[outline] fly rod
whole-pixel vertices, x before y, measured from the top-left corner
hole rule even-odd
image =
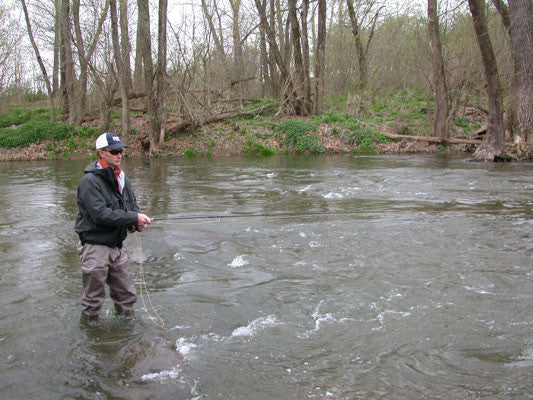
[[[219,220],[228,219],[251,218],[293,218],[319,216],[333,216],[346,215],[367,214],[390,213],[423,212],[421,213],[467,213],[494,214],[508,212],[514,213],[527,211],[529,210],[521,208],[519,209],[501,209],[497,210],[485,209],[452,209],[448,210],[444,209],[440,210],[410,209],[382,210],[384,209],[372,210],[340,211],[320,211],[298,212],[261,213],[247,214],[232,214],[210,215],[198,215],[155,217],[154,221],[175,221],[198,220]]]

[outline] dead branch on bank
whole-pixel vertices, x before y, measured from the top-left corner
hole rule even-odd
[[[442,140],[437,137],[427,136],[419,136],[403,135],[385,132],[380,132],[385,136],[394,139],[406,139],[418,141],[424,141],[434,143],[439,143],[462,144],[473,144],[477,145],[481,144],[481,140],[473,139],[464,139],[450,138],[443,142]]]
[[[167,126],[166,135],[170,137],[189,130],[196,129],[204,125],[222,121],[233,118],[251,115],[258,115],[265,110],[279,106],[279,102],[266,104],[256,109],[244,111],[226,112],[207,117],[200,119],[183,121],[175,125],[168,126],[169,121],[167,121]],[[144,147],[146,142],[148,141],[148,136],[144,136],[139,139]]]

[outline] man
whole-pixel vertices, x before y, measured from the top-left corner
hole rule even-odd
[[[132,274],[129,267],[128,258],[123,245],[128,229],[131,233],[136,230],[141,232],[154,220],[140,212],[132,188],[131,183],[120,168],[123,149],[128,146],[123,144],[117,134],[108,132],[99,136],[96,141],[96,148],[99,159],[86,167],[84,176],[81,180],[78,188],[77,201],[79,211],[74,229],[80,238],[77,250],[81,261],[84,292],[82,300],[82,322],[97,320],[105,298],[105,283],[109,285],[111,298],[114,302],[116,313],[120,315],[133,315],[136,293]]]

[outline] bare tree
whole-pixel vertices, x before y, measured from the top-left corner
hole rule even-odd
[[[210,11],[206,0],[202,0],[201,4],[203,13],[208,23],[209,28],[216,48],[219,54],[225,59],[225,52],[224,47],[223,36],[222,32],[217,31],[213,20],[213,16]],[[216,3],[214,3],[214,7],[216,10]]]
[[[441,42],[440,38],[437,0],[428,0],[428,25],[432,51],[433,69],[433,86],[436,96],[434,120],[434,136],[437,136],[444,143],[448,136],[449,97],[444,65]]]
[[[258,11],[262,27],[266,35],[268,46],[269,44],[269,50],[272,57],[275,61],[275,65],[280,73],[280,79],[285,93],[292,93],[292,83],[289,76],[289,70],[286,62],[286,58],[282,55],[280,48],[277,43],[276,38],[276,32],[273,26],[269,21],[266,11],[266,0],[254,0]],[[271,64],[272,70],[274,69]],[[272,6],[273,1],[271,3]]]
[[[326,0],[318,0],[318,26],[315,65],[315,95],[314,112],[317,114],[321,112],[322,106],[322,101],[324,96],[325,78],[325,56],[326,34]]]
[[[76,97],[75,108],[72,112],[73,116],[72,120],[75,125],[80,125],[86,110],[88,82],[88,74],[89,64],[94,53],[100,36],[102,32],[102,28],[107,16],[107,12],[109,7],[109,0],[107,0],[98,21],[96,29],[92,37],[89,47],[85,50],[85,42],[80,23],[80,0],[73,0],[72,5],[73,16],[72,17],[74,29],[74,40],[77,50],[79,62],[79,81],[77,87],[75,86]]]
[[[138,26],[138,30],[140,30],[140,41],[144,72],[145,90],[147,97],[147,103],[148,115],[150,126],[149,136],[150,146],[150,155],[155,155],[158,151],[161,138],[164,138],[164,108],[166,104],[166,92],[165,79],[166,73],[167,13],[167,0],[159,0],[158,21],[158,61],[155,73],[152,58],[152,53],[150,33],[150,22],[149,5],[148,0],[138,0],[139,15]]]
[[[480,51],[483,63],[485,77],[487,84],[487,92],[489,100],[489,113],[487,131],[481,144],[476,150],[474,154],[475,159],[487,161],[496,161],[502,154],[504,142],[503,139],[503,106],[501,85],[494,53],[491,40],[489,34],[487,21],[484,9],[485,5],[485,0],[468,0],[469,6],[473,19],[474,28]]]
[[[50,80],[45,66],[41,57],[39,49],[35,41],[32,29],[28,11],[27,6],[25,0],[20,0],[22,5],[25,18],[26,22],[28,35],[35,53],[36,58],[42,73],[46,88],[48,96],[52,118],[55,122],[56,116],[55,106],[54,104],[53,93]]]
[[[59,12],[57,16],[59,28],[61,33],[60,38],[60,82],[63,106],[63,116],[65,121],[69,124],[74,124],[76,115],[74,111],[76,106],[75,89],[75,83],[76,79],[74,65],[71,43],[70,16],[70,0],[61,0]]]
[[[289,16],[291,31],[291,40],[293,51],[293,57],[295,70],[294,79],[294,88],[296,97],[292,103],[297,115],[304,115],[308,114],[308,110],[306,108],[304,100],[304,69],[302,52],[300,28],[299,26],[296,9],[296,0],[288,0]]]
[[[527,142],[533,144],[533,4],[531,0],[509,0],[510,25],[509,30],[512,45],[515,70],[517,82],[513,96],[516,102],[516,117],[518,124],[518,131],[514,134]]]
[[[111,20],[112,38],[114,58],[118,74],[118,80],[120,88],[121,100],[121,108],[122,112],[121,117],[121,134],[125,141],[128,142],[129,128],[129,91],[127,73],[125,66],[125,61],[119,41],[119,20],[116,0],[110,0],[110,10]]]
[[[368,30],[368,37],[365,45],[363,45],[362,32],[362,24],[358,17],[358,16],[353,4],[353,0],[346,0],[351,25],[352,33],[354,38],[359,67],[359,85],[361,89],[365,89],[367,87],[368,79],[368,66],[367,57],[371,41],[373,37],[377,22],[383,6],[379,6],[376,11],[371,12],[375,6],[375,1],[371,1],[366,7],[366,9],[360,11],[363,15],[363,20],[366,16],[371,15],[370,22],[370,27]]]
[[[167,64],[167,36],[168,0],[159,0],[158,19],[158,59],[155,78],[157,83],[156,88],[156,97],[158,101],[157,108],[157,114],[156,118],[159,125],[158,140],[157,147],[153,150],[157,151],[159,144],[163,142],[165,138],[165,118],[167,99],[167,88],[166,84]]]
[[[301,24],[301,33],[303,64],[303,75],[302,75],[304,90],[304,108],[307,114],[311,112],[313,108],[312,103],[311,93],[310,60],[309,31],[308,24],[309,4],[309,0],[302,0],[302,4],[300,16]]]

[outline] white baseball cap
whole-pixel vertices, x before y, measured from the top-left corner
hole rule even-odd
[[[129,147],[127,145],[123,144],[120,140],[119,136],[115,133],[111,132],[107,132],[102,134],[97,138],[96,143],[96,150],[106,148],[112,149],[117,149],[125,147]]]

